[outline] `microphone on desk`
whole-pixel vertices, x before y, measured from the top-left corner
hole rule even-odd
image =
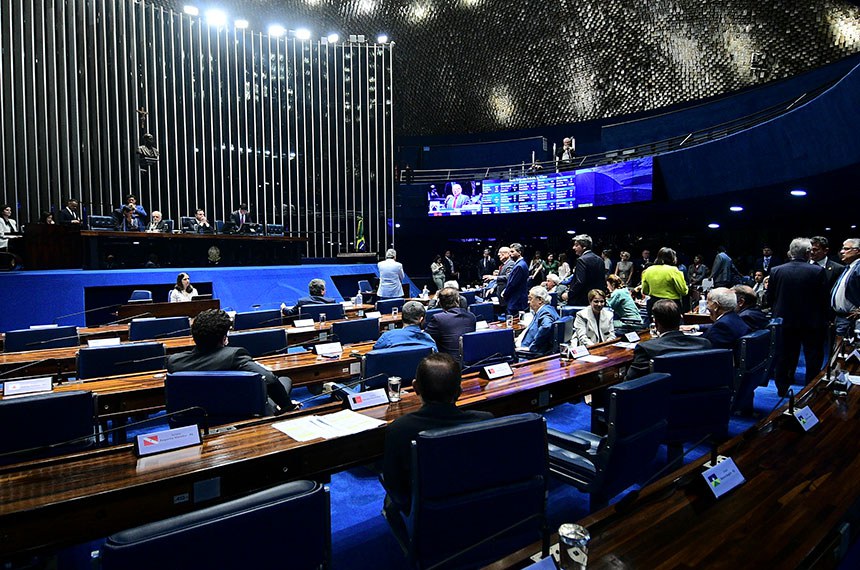
[[[463,373],[469,373],[473,372],[484,364],[493,360],[500,357],[504,356],[504,354],[500,352],[496,352],[464,367]]]
[[[104,310],[121,306],[121,304],[114,304],[73,313],[59,316],[54,319],[55,322],[61,319],[76,316]]]
[[[82,335],[76,334],[63,337],[54,338],[38,341],[33,341],[25,344],[26,347],[38,346],[51,343],[73,339],[79,338]],[[62,347],[65,348],[70,348],[68,347]],[[32,350],[37,350],[36,348]]]
[[[334,388],[329,392],[325,392],[305,399],[299,402],[300,406],[303,406],[307,403],[326,397],[333,397],[334,394],[347,391],[347,390],[365,382],[367,382],[382,377],[387,377],[388,373],[380,373],[367,378],[361,378],[347,383],[341,384],[333,383]]]
[[[84,436],[60,442],[53,443],[21,450],[16,450],[3,453],[0,453],[0,458],[17,455],[23,455],[34,452],[41,451],[88,441],[118,431],[125,430],[158,420],[163,420],[193,411],[203,412],[203,427],[204,435],[209,435],[208,416],[207,410],[199,406],[193,406],[191,407],[129,423],[101,431],[92,435]]]
[[[119,324],[139,318],[145,317],[151,315],[151,311],[142,313],[120,319],[112,322],[106,323],[100,326],[110,326]]]
[[[157,355],[159,356],[154,356],[143,358],[123,361],[115,362],[114,366],[129,364],[134,364],[156,360],[161,359],[167,360],[167,355]]]
[[[191,329],[190,327],[168,332],[154,336],[150,339],[144,339],[144,341],[161,339],[166,338],[182,336],[187,336],[187,333],[191,333]]]

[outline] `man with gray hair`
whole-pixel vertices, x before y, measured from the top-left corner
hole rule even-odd
[[[588,306],[588,292],[594,289],[605,290],[605,266],[602,258],[592,251],[593,242],[591,237],[585,233],[574,236],[572,249],[578,257],[573,271],[569,277],[561,283],[567,287],[566,301],[568,305],[579,306]]]
[[[837,318],[836,322],[837,334],[845,337],[850,327],[849,318],[857,319],[860,309],[860,258],[860,238],[849,238],[843,242],[840,252],[841,260],[845,264],[845,268],[833,287],[830,296],[831,307],[836,312]]]
[[[829,315],[826,271],[818,265],[808,263],[812,245],[808,238],[794,238],[789,247],[790,261],[771,269],[767,297],[773,316],[783,318],[782,337],[782,355],[777,360],[775,379],[779,395],[784,396],[793,382],[802,344],[806,365],[805,382],[809,383],[822,368]]]
[[[533,314],[533,318],[524,332],[523,336],[518,340],[518,348],[527,352],[526,356],[541,356],[552,352],[552,324],[560,318],[557,312],[550,304],[550,295],[543,286],[535,286],[530,289],[528,295],[529,306]]]
[[[403,297],[403,287],[402,283],[405,279],[405,275],[403,269],[402,264],[396,261],[396,251],[393,249],[387,249],[385,260],[378,262],[379,284],[377,294],[379,298],[394,298]]]
[[[735,292],[725,287],[718,287],[709,291],[707,298],[707,306],[713,324],[704,332],[703,337],[710,341],[714,348],[725,348],[734,349],[739,338],[750,333],[751,329],[736,312],[737,300]]]
[[[432,348],[433,352],[437,352],[437,345],[433,338],[421,328],[426,312],[422,303],[417,301],[408,301],[403,305],[401,313],[402,328],[390,330],[382,334],[374,346],[374,350],[378,349],[405,346],[419,346]]]
[[[300,314],[302,306],[324,304],[331,304],[337,302],[333,299],[325,296],[326,292],[326,283],[321,279],[316,278],[309,281],[308,288],[309,295],[304,297],[299,298],[295,305],[291,308],[287,308],[285,304],[281,303],[281,311],[284,316],[296,316]]]

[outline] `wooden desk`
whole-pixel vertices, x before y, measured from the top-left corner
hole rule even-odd
[[[696,313],[688,312],[682,315],[683,323],[684,325],[707,324],[711,324],[712,321],[709,315],[704,315]]]
[[[117,321],[129,321],[135,318],[144,317],[154,317],[159,318],[183,316],[194,318],[203,310],[220,309],[220,300],[216,299],[210,299],[208,300],[202,300],[172,303],[168,302],[146,303],[138,303],[122,305],[118,308],[117,315]]]
[[[221,492],[219,500],[227,500],[270,485],[289,480],[318,477],[375,460],[382,455],[385,429],[373,430],[340,438],[299,443],[270,427],[271,420],[235,431],[205,437],[203,446],[143,459],[134,458],[128,445],[1,468],[0,472],[0,555],[61,546],[108,535],[115,531],[186,512],[212,502],[192,505],[195,485],[205,481],[218,480]],[[632,360],[632,351],[602,345],[591,352],[610,357],[601,363],[560,363],[557,357],[548,357],[515,367],[515,377],[491,382],[471,376],[463,380],[463,393],[457,405],[502,414],[541,409],[620,381],[616,369]],[[389,422],[421,406],[417,396],[407,391],[400,402],[367,410],[366,414]]]

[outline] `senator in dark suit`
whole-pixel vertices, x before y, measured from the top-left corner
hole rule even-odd
[[[802,344],[806,366],[805,382],[809,383],[822,368],[829,315],[827,281],[825,270],[818,265],[808,263],[811,247],[810,239],[796,238],[790,245],[791,261],[775,268],[771,272],[767,296],[774,317],[781,317],[783,321],[782,354],[777,358],[776,381],[779,394],[784,396],[793,380]]]
[[[738,340],[743,336],[753,331],[737,313],[737,298],[735,292],[728,288],[720,287],[709,291],[707,299],[708,309],[713,322],[704,332],[703,337],[710,341],[714,348],[726,348],[734,350],[737,346]]]
[[[498,263],[492,256],[489,249],[484,249],[482,257],[478,264],[479,275],[483,276],[492,274],[498,267]]]
[[[653,305],[652,315],[659,337],[646,341],[638,343],[634,351],[634,358],[626,376],[628,380],[640,377],[650,373],[651,360],[657,356],[676,352],[687,351],[707,350],[713,347],[710,341],[700,336],[694,336],[686,335],[680,331],[681,315],[678,305],[673,300],[660,300]]]
[[[762,252],[762,257],[758,258],[755,263],[753,269],[762,271],[765,275],[769,275],[773,268],[782,264],[782,259],[778,256],[774,255],[772,249],[768,246],[764,246]]]
[[[811,244],[810,257],[810,262],[818,265],[825,270],[828,291],[831,291],[838,280],[845,266],[833,260],[829,255],[829,240],[823,236],[817,236],[810,239]]]
[[[521,311],[525,311],[528,307],[528,265],[522,257],[522,246],[518,242],[510,245],[511,252],[510,254],[514,264],[508,276],[507,282],[502,294],[507,306],[507,313],[512,314]]]
[[[58,223],[63,224],[79,224],[83,221],[78,210],[79,204],[77,200],[69,199],[64,209],[60,211]]]
[[[735,292],[737,301],[737,307],[736,311],[741,318],[753,331],[762,330],[769,326],[770,318],[757,307],[757,295],[750,286],[744,285],[736,285],[731,289]]]
[[[151,213],[150,221],[145,225],[145,231],[149,233],[164,233],[168,232],[169,228],[162,218],[161,212],[156,210]]]
[[[409,514],[411,506],[411,443],[420,432],[431,429],[450,427],[490,419],[494,416],[488,412],[465,410],[457,407],[455,403],[461,393],[460,380],[460,367],[451,356],[440,353],[426,356],[418,366],[413,386],[423,405],[419,410],[400,417],[386,428],[383,467],[383,483],[387,493],[385,501],[386,518],[393,524],[400,519],[401,514]]]
[[[249,213],[247,204],[242,203],[237,210],[231,213],[231,220],[237,233],[241,233],[250,232],[253,224],[253,219]]]
[[[191,330],[196,347],[191,351],[170,355],[167,360],[167,371],[171,373],[183,371],[247,371],[261,374],[266,384],[267,394],[277,407],[278,412],[288,411],[297,406],[290,400],[291,382],[288,377],[278,377],[270,370],[255,362],[244,348],[227,347],[227,334],[232,324],[230,317],[224,311],[212,309],[201,312],[194,320]]]
[[[291,309],[282,304],[281,311],[284,316],[295,316],[308,311],[302,311],[302,307],[318,304],[331,304],[337,302],[333,299],[325,296],[326,290],[326,286],[324,281],[320,279],[312,279],[308,285],[309,296],[299,298],[295,305]]]
[[[590,250],[593,243],[590,236],[581,233],[573,238],[573,250],[578,256],[573,273],[561,283],[568,287],[567,296],[567,305],[582,306],[588,305],[587,293],[594,289],[605,290],[605,265],[603,259]]]
[[[459,293],[455,288],[447,287],[437,293],[440,308],[444,310],[433,315],[428,319],[425,330],[434,340],[439,351],[449,354],[459,361],[459,349],[460,339],[463,334],[476,330],[476,316],[465,309],[459,308]]]

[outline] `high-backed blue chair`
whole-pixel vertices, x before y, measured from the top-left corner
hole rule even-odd
[[[335,340],[344,344],[349,344],[370,341],[376,341],[379,337],[379,318],[363,318],[349,320],[337,321],[332,323],[332,333],[335,337]]]
[[[537,414],[529,413],[421,432],[412,443],[411,479],[411,509],[408,517],[389,511],[386,516],[401,516],[402,521],[388,521],[414,568],[431,568],[446,560],[445,568],[477,568],[507,555],[538,540],[543,540],[543,553],[548,553],[548,536],[545,513],[548,478],[545,420]]]
[[[477,297],[478,291],[461,291],[459,295],[466,299],[468,305],[474,305],[477,301]]]
[[[273,355],[279,352],[286,351],[288,345],[285,329],[268,329],[243,332],[234,332],[228,334],[229,346],[245,348],[249,352],[251,356],[255,358],[263,356]]]
[[[79,346],[80,340],[75,326],[64,326],[48,328],[24,329],[5,332],[4,352],[18,352]]]
[[[325,314],[327,321],[344,319],[344,308],[342,304],[338,303],[332,303],[330,304],[315,304],[305,305],[300,308],[300,313],[298,317],[302,319],[310,318],[319,323],[320,314]]]
[[[25,396],[0,400],[0,432],[7,436],[0,438],[0,454],[12,454],[0,458],[0,464],[7,464],[35,458],[61,454],[79,450],[94,445],[95,419],[95,406],[92,392],[84,391],[69,391]],[[64,445],[57,445],[80,438],[80,441]]]
[[[771,319],[768,325],[768,329],[771,333],[771,343],[770,362],[768,366],[767,376],[764,382],[763,386],[767,385],[769,380],[774,377],[777,359],[781,357],[782,351],[782,339],[783,319],[779,317]]]
[[[463,334],[460,339],[460,355],[464,373],[470,372],[472,366],[480,367],[499,362],[517,362],[516,349],[513,329],[488,329]]]
[[[619,384],[608,389],[607,398],[608,429],[606,435],[600,436],[580,429],[569,434],[552,429],[548,430],[550,468],[552,473],[566,482],[590,494],[591,512],[604,507],[611,498],[631,485],[647,478],[651,473],[656,454],[666,434],[671,379],[669,375],[656,373]]]
[[[433,315],[443,312],[443,309],[439,308],[431,308],[433,309],[428,309],[425,314],[425,318],[424,320],[425,326],[430,320]]]
[[[142,343],[131,343],[112,346],[81,348],[78,354],[77,365],[77,375],[79,379],[85,379],[165,369],[165,350],[164,345],[158,342],[144,342]]]
[[[754,392],[757,387],[768,381],[767,374],[770,367],[771,331],[765,329],[756,331],[742,337],[738,341],[738,363],[735,373],[735,380],[733,389],[732,412],[744,415],[752,415],[754,408]]]
[[[174,230],[175,224],[173,219],[163,219],[164,224],[166,229],[168,233],[172,233]]]
[[[725,438],[727,434],[734,377],[734,366],[733,351],[729,349],[712,349],[710,350],[672,353],[656,357],[652,362],[652,371],[671,374],[671,387],[670,404],[667,416],[668,424],[666,438],[670,460],[679,460],[684,442],[696,441],[708,435],[713,442]]]
[[[473,313],[478,320],[483,320],[487,322],[492,322],[496,320],[494,306],[492,302],[487,302],[483,303],[477,303],[469,305],[469,311]]]
[[[135,319],[130,322],[129,327],[129,340],[133,341],[150,340],[172,338],[183,336],[187,336],[191,335],[189,318],[184,316],[177,317],[154,318],[148,319]]]
[[[274,409],[269,405],[264,378],[259,373],[240,371],[196,371],[192,372],[179,372],[168,374],[165,380],[165,399],[167,412],[171,413],[198,405],[205,410],[205,414],[201,411],[193,411],[169,418],[170,426],[188,425],[196,423],[202,427],[231,423],[242,420],[273,415]]]
[[[329,567],[331,540],[330,502],[328,489],[322,484],[311,481],[294,481],[263,490],[250,495],[117,533],[108,538],[101,552],[102,570],[148,570],[154,568],[196,569],[221,568],[269,568],[279,566],[305,570]]]
[[[550,300],[550,305],[553,307],[558,307],[558,293],[554,291],[553,292],[549,292]]]
[[[265,229],[266,235],[275,236],[283,236],[285,232],[284,225],[280,224],[266,224]]]
[[[282,322],[282,318],[280,309],[267,310],[243,312],[236,312],[234,320],[233,329],[237,331],[242,330],[260,328],[267,328],[279,326]]]
[[[129,298],[129,302],[139,302],[152,301],[153,297],[151,291],[147,290],[134,290]]]
[[[358,287],[362,294],[371,294],[376,293],[368,280],[358,280]]]
[[[110,231],[114,230],[114,221],[112,216],[103,216],[91,215],[88,219],[90,229],[98,231]]]
[[[574,331],[574,317],[570,316],[566,316],[560,318],[552,324],[552,352],[556,353],[560,352],[560,345],[563,344],[569,343],[573,337]]]
[[[576,313],[586,307],[583,306],[576,306],[568,305],[560,308],[559,312],[562,317],[566,316],[570,316],[575,317]]]
[[[387,384],[387,376],[397,376],[401,378],[403,387],[408,387],[415,376],[418,365],[423,358],[431,353],[432,349],[428,347],[411,347],[397,347],[373,350],[365,354],[362,360],[362,367],[361,376],[363,380],[362,385],[363,389],[372,389],[382,387]]]
[[[404,303],[405,303],[405,299],[401,298],[394,298],[392,299],[382,299],[377,301],[376,306],[376,310],[382,313],[383,315],[391,313],[393,308],[396,307],[401,310]]]

